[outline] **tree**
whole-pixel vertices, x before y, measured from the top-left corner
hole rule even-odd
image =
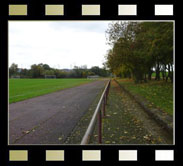
[[[11,77],[12,76],[16,76],[18,73],[18,65],[14,63],[13,62],[9,69],[9,76]]]
[[[43,78],[44,76],[44,69],[42,64],[38,64],[38,65],[35,64],[31,66],[31,71],[33,79],[34,78]]]
[[[109,28],[106,32],[108,36],[107,40],[109,40],[109,44],[112,45],[112,49],[108,51],[107,58],[107,67],[109,67],[112,72],[118,76],[122,76],[124,77],[129,76],[133,76],[134,81],[138,83],[143,81],[141,80],[147,81],[147,74],[149,80],[151,80],[151,76],[154,68],[156,72],[156,80],[160,80],[160,71],[163,70],[164,74],[168,71],[168,77],[173,81],[173,23],[169,22],[116,22],[112,24],[109,24]]]
[[[98,66],[94,66],[92,67],[91,67],[90,71],[94,73],[96,74],[94,75],[100,75],[101,73],[100,72],[100,68]]]
[[[45,70],[51,70],[50,66],[47,64],[43,64],[42,66],[44,69]]]

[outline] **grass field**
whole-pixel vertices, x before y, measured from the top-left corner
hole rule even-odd
[[[31,98],[42,95],[57,91],[68,88],[74,87],[82,84],[91,82],[93,80],[81,79],[10,79],[9,82],[9,103],[12,103],[20,101]]]
[[[156,77],[156,73],[154,71],[152,74],[152,77],[156,78],[154,77]],[[162,79],[163,78],[162,73],[161,71],[160,73],[160,78]],[[168,72],[165,74],[168,75]]]
[[[166,83],[165,81],[154,81],[154,80],[147,82],[149,83],[135,84],[132,80],[124,79],[119,79],[118,81],[123,85],[130,91],[135,94],[141,95],[142,96],[152,103],[155,106],[167,112],[168,114],[173,115],[173,84],[169,82]]]

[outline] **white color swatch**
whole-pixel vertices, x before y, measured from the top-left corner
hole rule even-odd
[[[155,153],[155,160],[158,161],[173,161],[174,159],[174,151],[172,150],[156,150]]]
[[[173,15],[173,5],[155,5],[155,15]]]

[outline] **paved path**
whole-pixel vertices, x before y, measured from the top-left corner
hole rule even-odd
[[[15,103],[9,105],[9,143],[12,144],[62,144],[66,138],[68,136],[82,116],[86,113],[89,107],[97,95],[102,89],[107,81],[101,80],[103,81],[97,81],[72,88],[41,96]]]

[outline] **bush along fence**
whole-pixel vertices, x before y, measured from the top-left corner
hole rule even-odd
[[[105,87],[104,91],[103,92],[96,108],[91,120],[87,129],[83,138],[81,142],[81,145],[84,145],[89,144],[90,139],[93,133],[96,123],[97,121],[98,123],[98,143],[101,144],[102,142],[102,117],[105,117],[106,106],[109,92],[111,81],[112,80],[109,80]]]

